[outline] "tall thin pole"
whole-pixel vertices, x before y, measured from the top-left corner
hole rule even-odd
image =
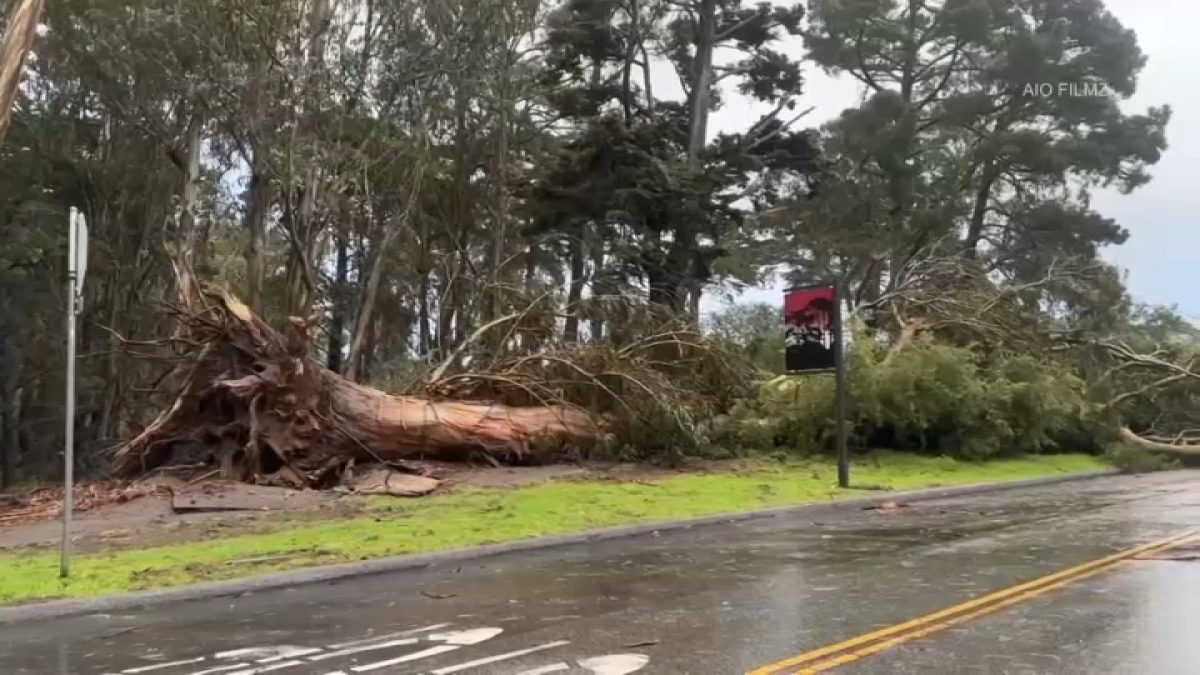
[[[69,238],[67,334],[66,395],[64,429],[64,489],[62,519],[63,523],[61,549],[60,577],[67,578],[70,572],[71,524],[73,505],[73,489],[75,393],[76,329],[77,292],[78,228],[78,212],[72,207],[70,215]]]
[[[850,483],[849,468],[847,414],[847,384],[842,301],[843,302],[842,283],[834,286],[834,330],[836,401],[835,405],[838,476],[838,485],[842,488],[848,488]]]

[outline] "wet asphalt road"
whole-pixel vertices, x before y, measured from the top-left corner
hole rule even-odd
[[[515,554],[463,564],[137,611],[0,627],[0,674],[248,675],[263,672],[303,675],[375,673],[619,674],[623,673],[736,674],[1156,539],[1200,528],[1200,471],[1121,477],[918,503],[893,512],[857,511],[821,517],[786,516],[647,537]],[[842,666],[835,673],[1053,673],[1194,675],[1200,673],[1200,561],[1195,550],[1174,552],[1163,559],[1135,560],[1038,597]]]

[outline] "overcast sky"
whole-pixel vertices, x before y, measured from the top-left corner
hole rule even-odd
[[[1200,3],[1135,0],[1108,0],[1107,5],[1124,25],[1135,30],[1148,62],[1140,77],[1137,94],[1123,105],[1127,112],[1140,112],[1151,106],[1170,104],[1174,113],[1168,129],[1169,147],[1162,160],[1151,169],[1153,181],[1127,196],[1113,190],[1098,191],[1092,207],[1126,227],[1132,233],[1127,244],[1106,249],[1103,256],[1128,270],[1128,286],[1138,302],[1178,306],[1182,314],[1200,319],[1200,229],[1193,226],[1194,215],[1200,208],[1200,99],[1192,76],[1200,70],[1200,48],[1194,27],[1200,18]],[[855,82],[829,78],[807,63],[806,88],[800,107],[817,107],[803,126],[815,126],[836,116],[842,109],[856,104],[861,94]],[[712,132],[741,130],[765,111],[765,107],[728,93],[726,105],[714,114],[710,124]],[[678,85],[669,71],[655,72],[656,95],[677,96]],[[740,301],[781,302],[781,287],[747,291]],[[784,49],[796,58],[804,53],[798,37]],[[716,309],[711,300],[707,308]]]

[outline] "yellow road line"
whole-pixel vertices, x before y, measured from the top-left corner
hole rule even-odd
[[[797,666],[809,667],[797,672],[819,672],[813,668],[820,665],[824,669],[839,664],[826,665],[833,661],[849,656],[848,652],[870,654],[902,642],[916,638],[1034,596],[1109,568],[1123,561],[1142,554],[1164,550],[1198,536],[1194,530],[1183,534],[1156,541],[1075,566],[904,622],[887,627],[754,669],[747,675],[766,675]]]

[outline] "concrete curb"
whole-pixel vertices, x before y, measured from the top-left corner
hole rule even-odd
[[[0,609],[0,625],[126,610],[170,603],[239,595],[299,585],[336,581],[354,577],[445,565],[513,553],[681,530],[697,527],[792,515],[825,515],[868,507],[885,499],[911,502],[1079,481],[1118,475],[1118,470],[1098,471],[1021,480],[924,489],[906,492],[888,492],[886,497],[876,496],[714,515],[674,521],[644,523],[423,554],[400,555],[373,560],[294,570],[238,579],[203,583],[186,586],[88,598],[51,601]]]

